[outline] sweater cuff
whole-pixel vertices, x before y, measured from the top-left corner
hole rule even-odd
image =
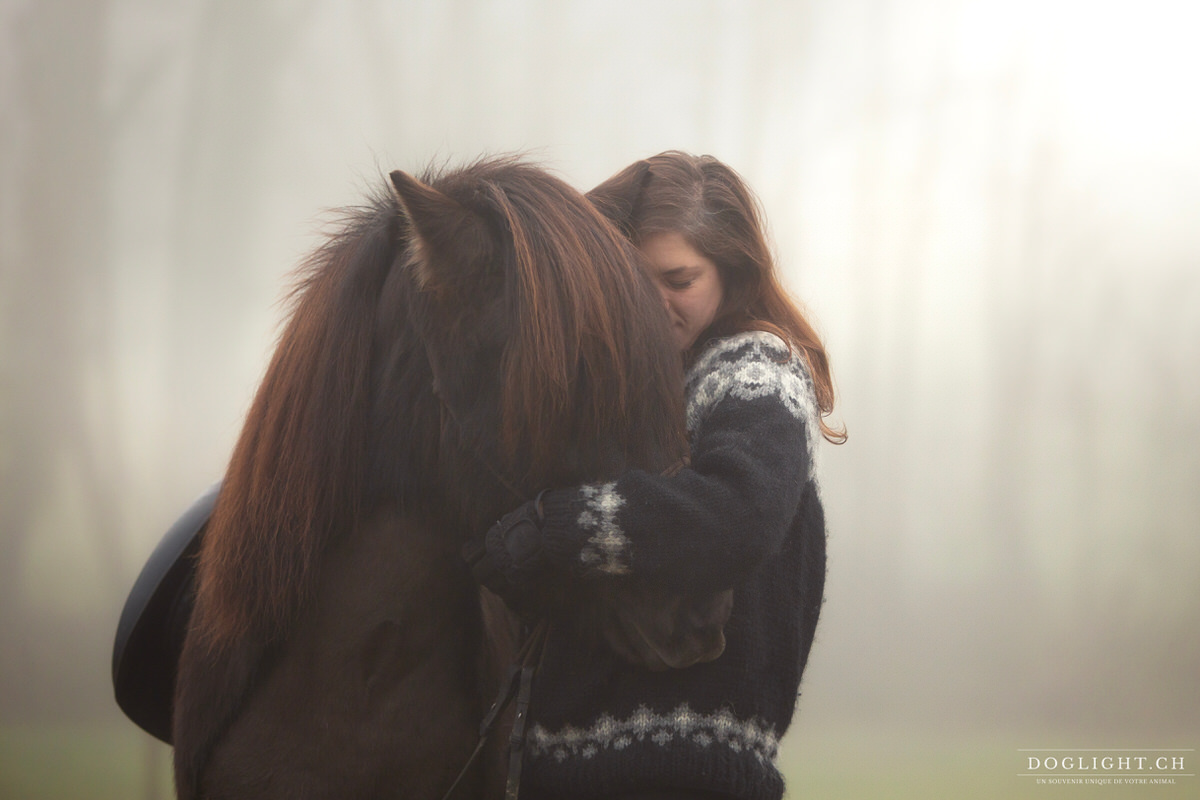
[[[543,537],[543,551],[549,560],[556,568],[569,570],[575,573],[581,572],[583,568],[580,553],[587,539],[573,525],[578,515],[581,502],[579,489],[564,489],[546,492],[542,495],[541,502]]]

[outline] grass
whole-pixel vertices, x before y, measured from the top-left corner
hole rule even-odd
[[[1200,798],[1200,777],[1179,777],[1174,785],[1037,784],[1035,777],[1026,777],[1027,754],[1018,749],[1044,744],[1024,737],[979,733],[964,735],[932,734],[915,724],[912,730],[887,732],[850,730],[835,732],[803,729],[786,738],[781,749],[780,765],[788,782],[788,797],[794,800],[840,800],[845,797],[896,800],[936,798],[970,798],[974,800],[1069,800],[1100,797],[1121,800]],[[1196,753],[1187,753],[1187,772],[1194,773]],[[1090,741],[1091,735],[1069,736],[1070,742]],[[1073,773],[1063,777],[1090,777],[1085,773]],[[1170,746],[1192,747],[1195,741]]]
[[[801,725],[783,741],[780,764],[786,776],[791,800],[970,798],[974,800],[1069,800],[1100,797],[1118,800],[1200,798],[1200,778],[1180,778],[1175,785],[1038,785],[1033,778],[1021,777],[1023,756],[1017,748],[1036,744],[997,735],[933,735],[917,726],[908,731],[822,730]],[[0,800],[162,800],[173,796],[170,786],[170,749],[126,724],[60,725],[42,724],[30,725],[0,724]],[[1193,746],[1194,741],[1173,746]]]
[[[81,724],[62,725],[40,724],[24,725],[0,724],[0,800],[159,800],[173,796],[170,786],[169,749],[129,725]]]

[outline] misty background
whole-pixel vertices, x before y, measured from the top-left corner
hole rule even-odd
[[[671,147],[718,156],[743,174],[764,203],[784,277],[826,335],[849,442],[818,457],[830,531],[827,601],[782,761],[794,797],[1033,794],[1018,750],[1045,747],[1195,748],[1200,740],[1200,118],[1197,6],[1187,2],[1106,3],[1077,0],[478,0],[0,0],[0,797],[169,797],[168,752],[123,718],[112,699],[109,668],[116,618],[141,564],[175,517],[220,475],[277,334],[290,271],[317,242],[329,209],[354,202],[389,171],[522,150],[584,191],[634,160]]]

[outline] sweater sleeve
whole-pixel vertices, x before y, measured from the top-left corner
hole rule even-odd
[[[623,575],[647,579],[673,591],[716,591],[733,587],[779,549],[796,514],[804,487],[811,476],[816,413],[811,380],[803,361],[772,334],[754,332],[724,339],[708,349],[688,375],[688,422],[692,440],[691,465],[670,476],[632,470],[613,482],[551,492],[544,495],[544,546],[552,561],[584,576]]]

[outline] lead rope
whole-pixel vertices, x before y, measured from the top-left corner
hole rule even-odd
[[[529,708],[533,679],[542,657],[549,628],[548,620],[542,619],[531,632],[518,652],[515,664],[509,667],[499,692],[479,726],[479,740],[475,748],[441,800],[450,800],[466,774],[477,760],[502,713],[516,697],[517,705],[509,741],[509,765],[505,791],[505,800],[518,800],[525,727]]]

